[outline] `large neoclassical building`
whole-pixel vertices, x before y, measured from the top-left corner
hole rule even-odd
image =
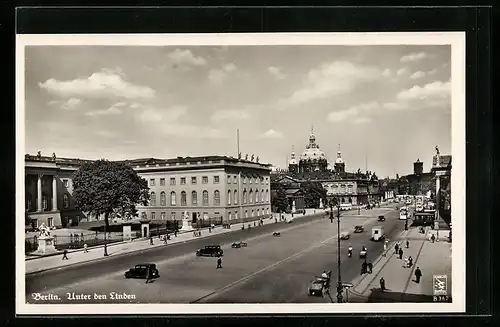
[[[148,181],[151,197],[150,203],[146,206],[137,206],[139,217],[151,220],[179,220],[188,215],[194,224],[200,219],[221,218],[226,221],[246,221],[255,220],[271,214],[270,197],[270,165],[261,163],[257,160],[248,160],[222,156],[207,156],[205,157],[180,157],[172,159],[161,159],[151,158],[126,160],[140,175]],[[25,155],[25,213],[26,225],[39,226],[42,222],[49,226],[60,226],[73,225],[102,218],[91,217],[76,208],[72,197],[73,190],[72,175],[85,160],[70,158],[57,158],[54,153],[53,157],[42,156],[39,152],[37,156]]]

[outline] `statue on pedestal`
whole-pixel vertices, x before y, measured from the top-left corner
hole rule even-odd
[[[238,159],[241,159],[241,155],[242,156],[240,151],[238,154]]]
[[[256,162],[259,163],[259,156],[256,157]]]
[[[254,161],[254,155],[252,153],[251,157],[251,161]]]
[[[52,160],[55,161],[56,161],[56,155],[54,151],[52,154]]]
[[[245,155],[245,160],[248,160],[248,154]]]
[[[295,200],[293,200],[292,205],[292,213],[296,213],[296,205]]]
[[[50,235],[50,229],[44,224],[46,223],[42,223],[39,227],[40,234],[38,235],[40,236],[44,236],[49,237]]]
[[[183,231],[188,231],[193,230],[193,228],[190,221],[189,217],[189,213],[186,211],[185,211],[182,216],[182,224],[183,222],[181,229]]]
[[[324,206],[322,198],[320,198],[319,208],[322,209],[324,209]]]
[[[38,151],[37,154],[37,158],[41,158],[41,151]]]

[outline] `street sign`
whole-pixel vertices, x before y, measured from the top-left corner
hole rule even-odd
[[[342,287],[346,288],[350,288],[354,286],[352,283],[342,283],[342,285],[341,283]]]

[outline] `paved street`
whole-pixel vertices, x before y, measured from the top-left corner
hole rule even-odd
[[[43,303],[64,303],[121,302],[144,303],[236,302],[314,302],[329,301],[329,299],[307,297],[307,287],[312,278],[325,270],[332,270],[336,280],[337,224],[331,224],[324,214],[310,218],[298,219],[292,224],[273,224],[252,229],[214,236],[209,239],[154,249],[95,263],[84,264],[31,276],[27,276],[27,299],[31,299],[31,293],[57,294],[62,301],[46,301]],[[365,225],[365,232],[360,234],[351,234],[351,240],[342,242],[342,274],[345,281],[351,280],[359,273],[361,261],[357,257],[357,253],[362,245],[367,245],[371,261],[380,255],[383,244],[369,242],[371,227],[378,224],[376,217],[380,214],[386,215],[385,230],[389,237],[402,230],[404,222],[397,220],[398,211],[393,208],[381,208],[367,211],[362,210],[359,217],[355,211],[344,213],[341,219],[341,231],[352,230],[353,225]],[[150,284],[146,284],[144,280],[124,280],[123,272],[136,263],[153,262],[157,264],[161,277]],[[216,258],[196,257],[194,253],[196,249],[209,244],[221,244],[225,252],[221,269],[216,269]],[[67,292],[77,294],[107,294],[107,299],[97,299],[68,301],[65,296]],[[248,241],[248,248],[231,249],[229,244],[239,240]],[[114,300],[109,297],[110,292],[130,295],[128,299]],[[347,258],[347,248],[351,243],[355,252],[353,258]],[[274,230],[283,232],[280,238],[271,235]]]

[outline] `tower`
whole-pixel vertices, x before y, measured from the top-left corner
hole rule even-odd
[[[345,172],[345,163],[342,158],[342,155],[340,149],[340,145],[339,143],[338,148],[337,157],[335,162],[334,167],[336,173],[341,173]]]
[[[292,145],[291,159],[290,160],[288,164],[288,169],[290,173],[294,174],[298,173],[298,165],[297,161],[295,157],[294,146]]]
[[[414,175],[421,175],[423,172],[423,162],[421,162],[418,158],[417,161],[413,163],[413,171]]]

